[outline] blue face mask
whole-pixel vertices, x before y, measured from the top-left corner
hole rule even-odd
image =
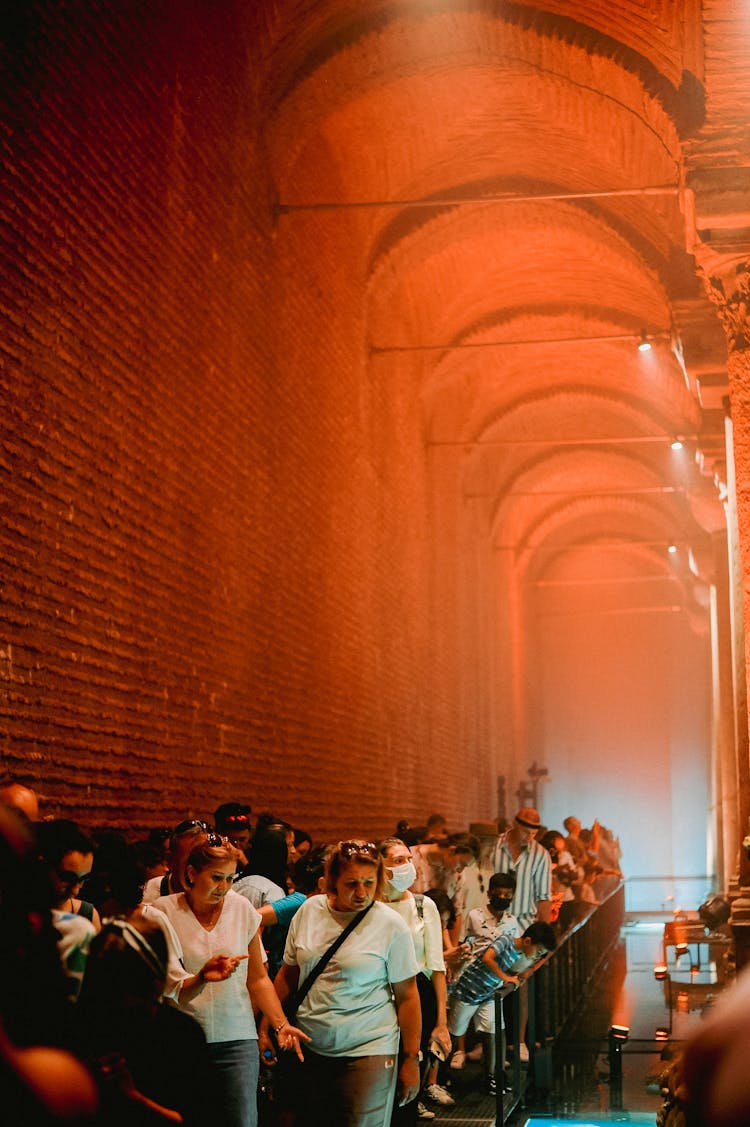
[[[401,893],[409,889],[416,879],[416,870],[413,862],[409,861],[403,864],[394,866],[389,866],[391,874],[387,882],[390,888],[395,892]]]

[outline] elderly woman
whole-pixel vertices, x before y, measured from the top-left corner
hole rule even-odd
[[[326,866],[326,895],[309,897],[291,921],[282,966],[274,982],[281,998],[286,1000],[310,978],[313,983],[298,1006],[297,1021],[310,1039],[299,1081],[299,1095],[305,1127],[385,1127],[390,1120],[396,1086],[402,1105],[418,1095],[421,1021],[416,979],[417,967],[412,939],[405,922],[381,900],[385,883],[385,864],[374,843],[344,840],[331,849]],[[328,963],[325,955],[346,930],[346,936]],[[399,1032],[403,1046],[399,1065]]]
[[[298,1038],[306,1036],[287,1022],[272,984],[266,973],[258,932],[260,917],[249,901],[231,890],[240,853],[225,837],[209,832],[192,851],[185,868],[185,892],[158,898],[145,913],[163,912],[171,926],[172,937],[166,994],[199,1022],[205,1032],[213,1068],[212,1103],[216,1118],[224,1127],[254,1127],[257,1122],[258,1039],[254,1018],[254,1008],[263,1011],[275,1032],[280,1048],[300,1052]]]
[[[414,894],[408,890],[416,879],[416,871],[409,848],[398,837],[389,837],[380,843],[379,848],[386,864],[385,902],[404,920],[411,934],[418,968],[417,985],[420,1000],[422,1023],[421,1048],[426,1061],[430,1046],[439,1058],[446,1059],[450,1054],[452,1045],[447,1023],[447,996],[445,964],[443,955],[442,924],[440,914],[433,900],[420,893]],[[412,1101],[394,1113],[393,1123],[403,1127],[416,1122],[418,1115],[417,1101]],[[433,1098],[437,1090],[436,1076],[430,1076]]]

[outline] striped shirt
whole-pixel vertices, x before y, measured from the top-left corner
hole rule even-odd
[[[537,907],[540,901],[549,901],[551,897],[551,858],[546,849],[532,838],[515,860],[506,839],[507,835],[502,833],[498,839],[493,856],[494,872],[515,873],[517,883],[510,910],[517,918],[523,932],[537,917]]]
[[[486,949],[472,958],[459,977],[450,987],[451,998],[470,1003],[479,1003],[490,999],[498,988],[506,984],[484,961],[485,950],[493,949],[499,966],[507,974],[513,974],[515,965],[523,956],[510,935],[501,935],[490,943]]]

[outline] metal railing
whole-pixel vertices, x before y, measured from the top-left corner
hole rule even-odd
[[[530,1050],[530,1070],[535,1080],[540,1081],[549,1070],[549,1051],[565,1028],[582,1008],[593,985],[606,966],[609,954],[618,941],[625,916],[625,886],[621,883],[582,920],[570,929],[559,939],[556,951],[537,968],[527,983],[527,1014],[526,1042]],[[497,1124],[502,1125],[510,1114],[522,1101],[528,1076],[521,1068],[520,1057],[517,1051],[511,1069],[511,1090],[503,1093],[503,1062],[498,1055],[497,1070]],[[521,991],[514,991],[506,1004],[508,1023],[515,1031],[521,1027],[523,1009]],[[496,997],[496,1028],[500,1030],[502,1019],[503,991],[499,991]]]

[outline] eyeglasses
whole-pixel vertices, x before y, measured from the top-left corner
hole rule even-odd
[[[184,835],[192,830],[199,830],[205,832],[210,832],[213,828],[208,824],[200,820],[194,819],[182,821],[172,832],[172,837],[179,837]]]
[[[380,856],[376,845],[372,842],[344,841],[339,843],[337,850],[345,860],[355,856],[361,855],[377,861]]]

